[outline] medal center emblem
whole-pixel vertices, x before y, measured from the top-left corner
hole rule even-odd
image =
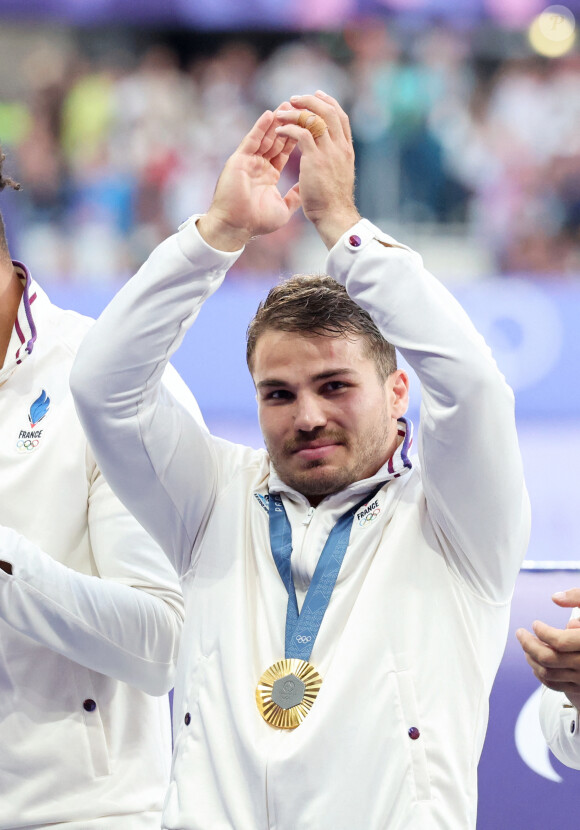
[[[316,699],[322,683],[322,678],[310,663],[296,658],[290,658],[279,661],[268,668],[261,676],[256,691],[256,702],[261,715],[268,724],[275,728],[294,729],[303,721]]]
[[[303,702],[305,690],[305,684],[292,673],[275,681],[272,688],[271,697],[274,702],[282,709],[286,710],[298,705]]]

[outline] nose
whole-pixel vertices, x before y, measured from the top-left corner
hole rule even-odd
[[[310,394],[303,394],[298,396],[295,403],[294,426],[297,431],[310,432],[318,428],[326,426],[327,421],[327,417],[324,410],[323,402],[317,396]]]

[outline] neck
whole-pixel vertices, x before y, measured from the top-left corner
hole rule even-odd
[[[3,260],[0,266],[0,367],[3,366],[23,291],[23,286],[10,260]]]

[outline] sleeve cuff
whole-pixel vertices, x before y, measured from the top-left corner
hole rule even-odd
[[[574,742],[580,741],[580,725],[579,720],[580,716],[578,711],[574,705],[569,702],[567,698],[563,695],[563,701],[560,710],[560,728],[569,741]]]
[[[243,252],[244,248],[234,252],[221,251],[210,246],[203,238],[197,229],[196,222],[203,214],[194,214],[186,220],[179,226],[177,235],[179,247],[184,255],[191,261],[212,271],[224,271],[229,269],[237,260]]]
[[[404,251],[413,252],[410,248],[398,242],[392,237],[382,231],[368,220],[363,218],[345,232],[329,252],[326,265],[327,272],[335,277],[340,283],[345,281],[340,275],[344,275],[352,263],[352,259],[357,256],[366,249],[368,245],[374,242],[379,242],[385,246],[399,249]]]

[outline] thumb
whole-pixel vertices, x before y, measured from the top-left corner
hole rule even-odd
[[[568,622],[566,626],[567,629],[579,629],[580,627],[580,619],[576,618],[571,618]]]
[[[574,588],[563,592],[557,592],[552,595],[553,602],[561,607],[573,607],[580,606],[580,588]]]
[[[295,212],[301,205],[301,201],[299,189],[299,185],[297,182],[286,194],[283,200],[288,208],[291,214]]]

